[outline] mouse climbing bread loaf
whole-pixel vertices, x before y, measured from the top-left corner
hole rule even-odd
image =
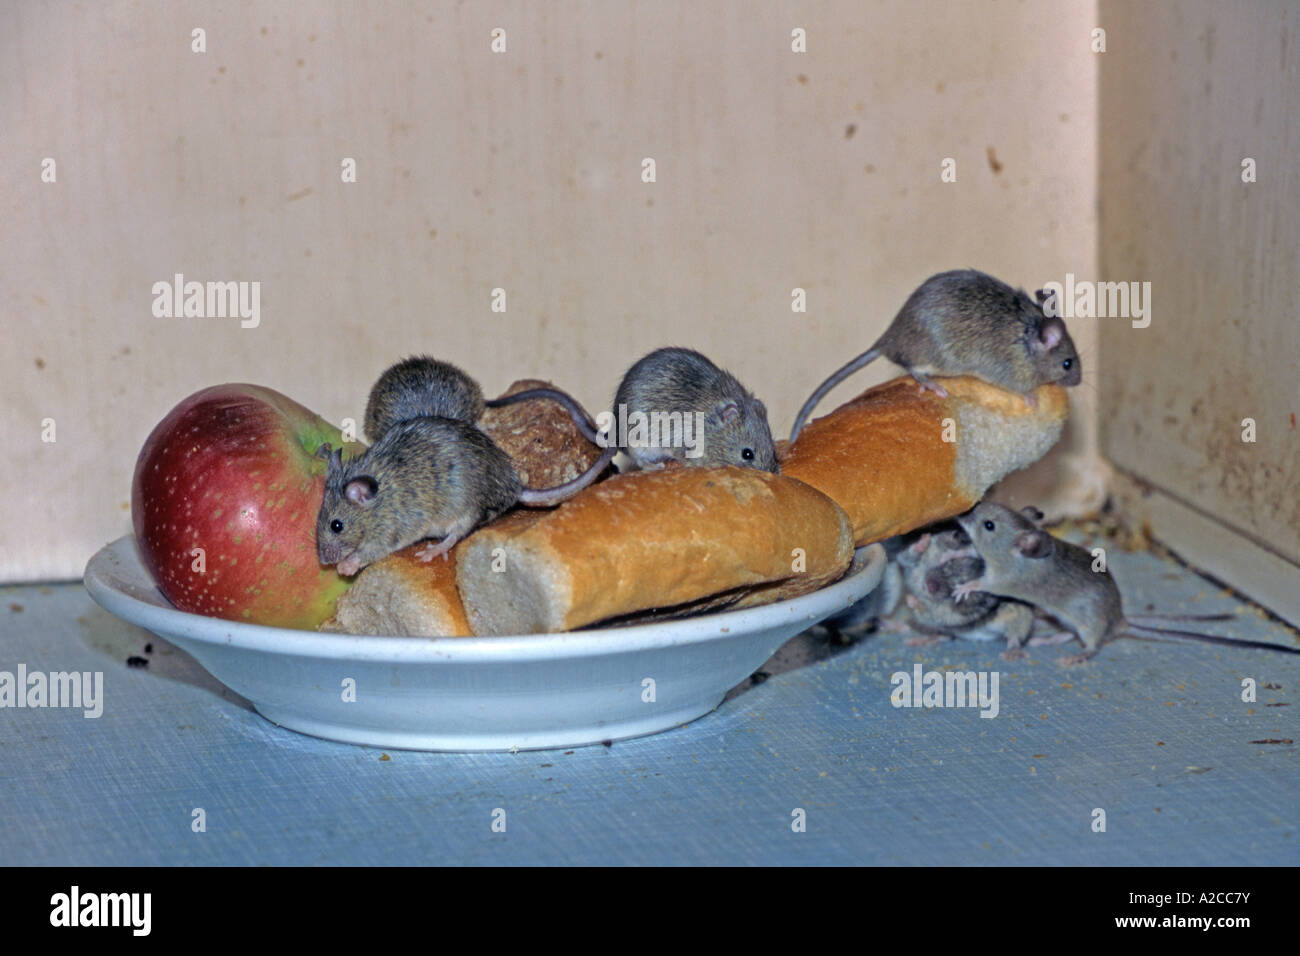
[[[1037,301],[986,273],[968,269],[941,273],[930,277],[912,293],[887,329],[870,348],[835,372],[815,390],[798,414],[789,439],[795,442],[816,405],[840,382],[882,355],[904,368],[924,388],[946,398],[946,389],[931,377],[971,375],[993,385],[1020,393],[1031,403],[1035,389],[1045,384],[1076,385],[1081,381],[1081,367],[1076,349],[1061,318],[1043,314],[1044,290],[1037,293]]]

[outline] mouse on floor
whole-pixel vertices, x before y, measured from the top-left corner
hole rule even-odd
[[[957,519],[984,564],[984,570],[976,577],[957,585],[951,592],[958,603],[979,592],[1006,597],[1032,604],[1057,620],[1084,644],[1083,653],[1060,658],[1062,665],[1080,664],[1096,655],[1103,644],[1124,636],[1177,641],[1191,640],[1225,646],[1257,648],[1299,654],[1300,649],[1259,641],[1237,640],[1217,635],[1154,627],[1148,621],[1223,620],[1229,615],[1175,616],[1126,616],[1118,586],[1108,569],[1100,567],[1090,551],[1055,537],[1038,526],[1044,515],[1034,507],[1019,512],[992,502],[982,502]]]

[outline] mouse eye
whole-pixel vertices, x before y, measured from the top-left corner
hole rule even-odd
[[[988,531],[993,531],[995,528],[995,523],[991,520],[986,519],[983,523],[984,528]]]
[[[752,461],[755,457],[753,449],[747,447],[742,450],[741,456],[746,461]]]
[[[342,520],[336,518],[331,521],[329,526],[331,531],[336,534],[341,533],[344,528],[344,524]]]
[[[1068,371],[1072,368],[1073,364],[1073,359],[1065,359],[1062,363],[1062,368]]]

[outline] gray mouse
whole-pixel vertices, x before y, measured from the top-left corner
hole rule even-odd
[[[545,398],[561,404],[587,439],[599,444],[598,434],[590,415],[567,393],[555,388],[534,388],[501,398],[485,401],[480,385],[466,373],[453,364],[426,356],[412,356],[393,365],[384,372],[372,387],[365,413],[365,432],[374,443],[390,428],[399,422],[420,417],[438,417],[456,420],[472,425],[478,421],[486,407],[501,407],[532,399]]]
[[[949,582],[977,576],[979,560],[962,532],[954,530],[940,530],[923,534],[909,547],[900,553],[897,559],[902,570],[906,595],[904,601],[910,610],[913,621],[924,630],[948,633],[954,628],[977,621],[995,609],[998,599],[992,595],[972,595],[970,601],[957,604],[948,600]]]
[[[880,586],[865,598],[821,624],[833,632],[846,634],[876,620],[881,631],[908,633],[920,630],[926,634],[907,637],[904,643],[913,647],[953,638],[976,641],[1001,641],[1007,646],[1000,656],[1008,661],[1024,657],[1024,645],[1058,644],[1075,637],[1069,632],[1030,638],[1035,622],[1034,610],[1027,604],[981,592],[974,593],[958,603],[951,593],[957,585],[981,575],[984,565],[971,546],[968,536],[957,527],[940,526],[891,538],[883,542],[889,558]]]
[[[425,538],[442,538],[415,553],[424,562],[445,554],[462,538],[518,503],[539,508],[558,504],[593,482],[613,460],[615,449],[607,449],[593,466],[577,478],[553,488],[538,490],[524,488],[508,455],[473,425],[453,419],[426,416],[401,421],[389,427],[372,447],[345,462],[337,449],[330,454],[324,496],[318,516],[316,534],[319,561],[324,565],[336,564],[340,574],[353,575],[366,565]]]
[[[929,277],[911,294],[882,336],[866,351],[842,367],[819,386],[801,408],[790,436],[793,442],[818,403],[843,380],[882,355],[905,369],[922,387],[946,398],[947,392],[930,376],[972,375],[998,387],[1021,393],[1033,405],[1032,390],[1043,384],[1079,385],[1082,372],[1077,350],[1060,316],[1045,316],[1042,307],[1048,293],[1040,289],[1035,300],[995,278],[975,269],[948,271]]]
[[[964,533],[955,528],[924,529],[895,536],[882,542],[887,560],[880,585],[864,598],[821,623],[825,628],[842,632],[858,629],[872,621],[879,621],[883,630],[908,631],[908,619],[925,630],[936,631],[977,619],[996,604],[998,599],[990,595],[980,595],[966,607],[954,608],[945,614],[937,608],[932,614],[917,606],[918,592],[929,604],[937,604],[937,594],[931,595],[924,590],[927,573],[944,567],[974,553]],[[906,602],[909,613],[899,611],[900,602]],[[907,643],[930,643],[929,639]]]
[[[928,541],[919,540],[909,555],[899,557],[907,569],[904,578],[908,593],[905,600],[914,624],[924,630],[965,640],[1005,642],[1002,658],[1012,661],[1024,656],[1023,646],[1027,643],[1053,643],[1050,638],[1029,639],[1034,623],[1034,611],[1027,604],[978,591],[959,602],[952,595],[958,585],[981,575],[984,566],[964,532],[954,529],[933,533]],[[929,643],[933,638],[912,638],[908,644]]]
[[[1119,588],[1108,570],[1093,571],[1094,557],[1088,550],[1057,538],[1038,526],[1043,514],[1033,507],[1017,512],[999,504],[983,502],[957,520],[986,566],[980,575],[955,587],[952,593],[958,602],[979,591],[1035,604],[1080,638],[1084,646],[1083,654],[1061,657],[1061,664],[1079,664],[1095,655],[1103,643],[1124,636],[1194,640],[1228,646],[1257,648],[1300,654],[1300,649],[1258,641],[1236,640],[1221,636],[1153,627],[1142,622],[1186,620],[1223,620],[1231,615],[1126,617]]]
[[[609,444],[619,444],[640,469],[661,466],[670,459],[696,466],[732,465],[772,472],[780,471],[765,406],[732,375],[695,350],[674,347],[655,350],[631,365],[617,389],[612,412],[615,422],[628,422],[627,434],[616,434]],[[702,416],[702,433],[694,435],[695,447],[689,447],[674,434],[656,434],[652,427],[644,437],[632,433],[637,414],[650,423],[676,416],[677,421],[696,413]],[[690,418],[691,428],[698,419]]]
[[[473,425],[482,415],[485,405],[482,389],[476,381],[455,365],[426,356],[413,356],[394,364],[384,371],[371,389],[366,408],[364,422],[366,434],[372,443],[377,442],[388,429],[399,422],[424,417],[435,417],[455,420]]]
[[[1060,643],[1056,638],[1029,638],[1034,626],[1034,611],[1030,605],[1018,601],[977,592],[959,602],[953,595],[957,587],[980,576],[984,569],[983,561],[967,547],[957,556],[941,560],[929,567],[908,598],[914,618],[934,630],[963,640],[1004,642],[1002,658],[1009,661],[1023,657],[1025,644]],[[989,600],[979,601],[968,611],[965,605],[981,595]]]
[[[966,606],[944,608],[937,592],[930,594],[925,591],[926,576],[931,573],[942,574],[948,567],[961,566],[963,560],[978,562],[968,540],[960,530],[939,528],[906,533],[884,540],[887,561],[880,586],[855,604],[822,622],[827,629],[843,632],[857,629],[876,619],[883,630],[909,631],[909,622],[926,631],[946,632],[952,627],[979,619],[999,602],[992,595],[979,595]],[[933,639],[911,639],[907,643],[930,643]],[[900,602],[906,602],[907,611],[900,611]]]

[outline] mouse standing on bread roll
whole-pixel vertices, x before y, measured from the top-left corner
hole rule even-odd
[[[597,432],[589,414],[570,396],[561,390],[552,388],[535,388],[485,402],[480,384],[455,365],[426,356],[414,356],[392,365],[380,376],[370,393],[364,418],[366,434],[375,443],[388,429],[399,422],[420,417],[438,417],[457,420],[473,426],[482,415],[485,407],[498,408],[533,399],[549,399],[563,406],[583,435],[594,444],[598,444]]]
[[[648,423],[651,435],[633,440],[633,428],[610,439],[632,458],[639,469],[657,467],[672,459],[687,465],[707,467],[729,465],[778,473],[779,469],[765,406],[734,377],[697,351],[676,347],[659,349],[646,355],[631,366],[618,386],[611,415],[615,424],[637,421]],[[676,437],[657,433],[653,423],[679,422]],[[703,423],[699,434],[692,433],[694,445],[685,444],[686,428],[694,428],[696,421]]]
[[[353,575],[366,565],[425,538],[441,538],[416,553],[424,562],[443,555],[470,532],[517,504],[542,508],[558,504],[594,482],[612,461],[616,449],[608,448],[584,474],[550,489],[524,488],[509,456],[474,425],[486,404],[495,407],[539,397],[556,399],[594,437],[594,425],[575,402],[559,390],[533,389],[485,404],[479,385],[454,365],[422,356],[404,360],[386,370],[371,390],[365,417],[367,434],[375,438],[373,446],[345,463],[337,449],[330,454],[324,496],[317,520],[317,554],[322,565],[336,564],[340,574]]]
[[[543,508],[561,503],[595,481],[614,458],[615,449],[607,449],[591,468],[571,481],[547,490],[524,488],[508,455],[477,428],[456,420],[424,416],[394,424],[364,454],[344,462],[338,449],[330,454],[324,497],[318,516],[316,535],[320,564],[336,564],[341,575],[352,575],[368,564],[426,538],[442,538],[416,554],[424,562],[445,554],[464,536],[517,504]]]
[[[931,376],[972,375],[989,383],[1024,395],[1032,405],[1032,390],[1044,384],[1078,385],[1082,379],[1078,354],[1063,321],[1057,316],[1046,316],[1041,307],[1047,293],[1039,291],[1036,302],[1026,294],[980,271],[967,269],[945,272],[930,277],[911,294],[888,328],[870,348],[834,373],[814,391],[798,413],[790,438],[793,443],[817,404],[844,379],[882,355],[904,368],[924,388],[946,397],[946,391],[931,380]]]
[[[1020,512],[986,501],[957,519],[986,567],[978,577],[958,585],[951,593],[958,602],[979,591],[1032,603],[1058,620],[1084,643],[1084,653],[1059,659],[1061,664],[1079,664],[1095,655],[1102,644],[1122,636],[1168,638],[1299,653],[1300,649],[1258,641],[1236,640],[1216,635],[1164,629],[1143,624],[1148,621],[1224,619],[1224,615],[1126,617],[1118,587],[1108,570],[1093,570],[1094,557],[1088,550],[1057,538],[1037,526],[1042,514],[1032,507]]]

